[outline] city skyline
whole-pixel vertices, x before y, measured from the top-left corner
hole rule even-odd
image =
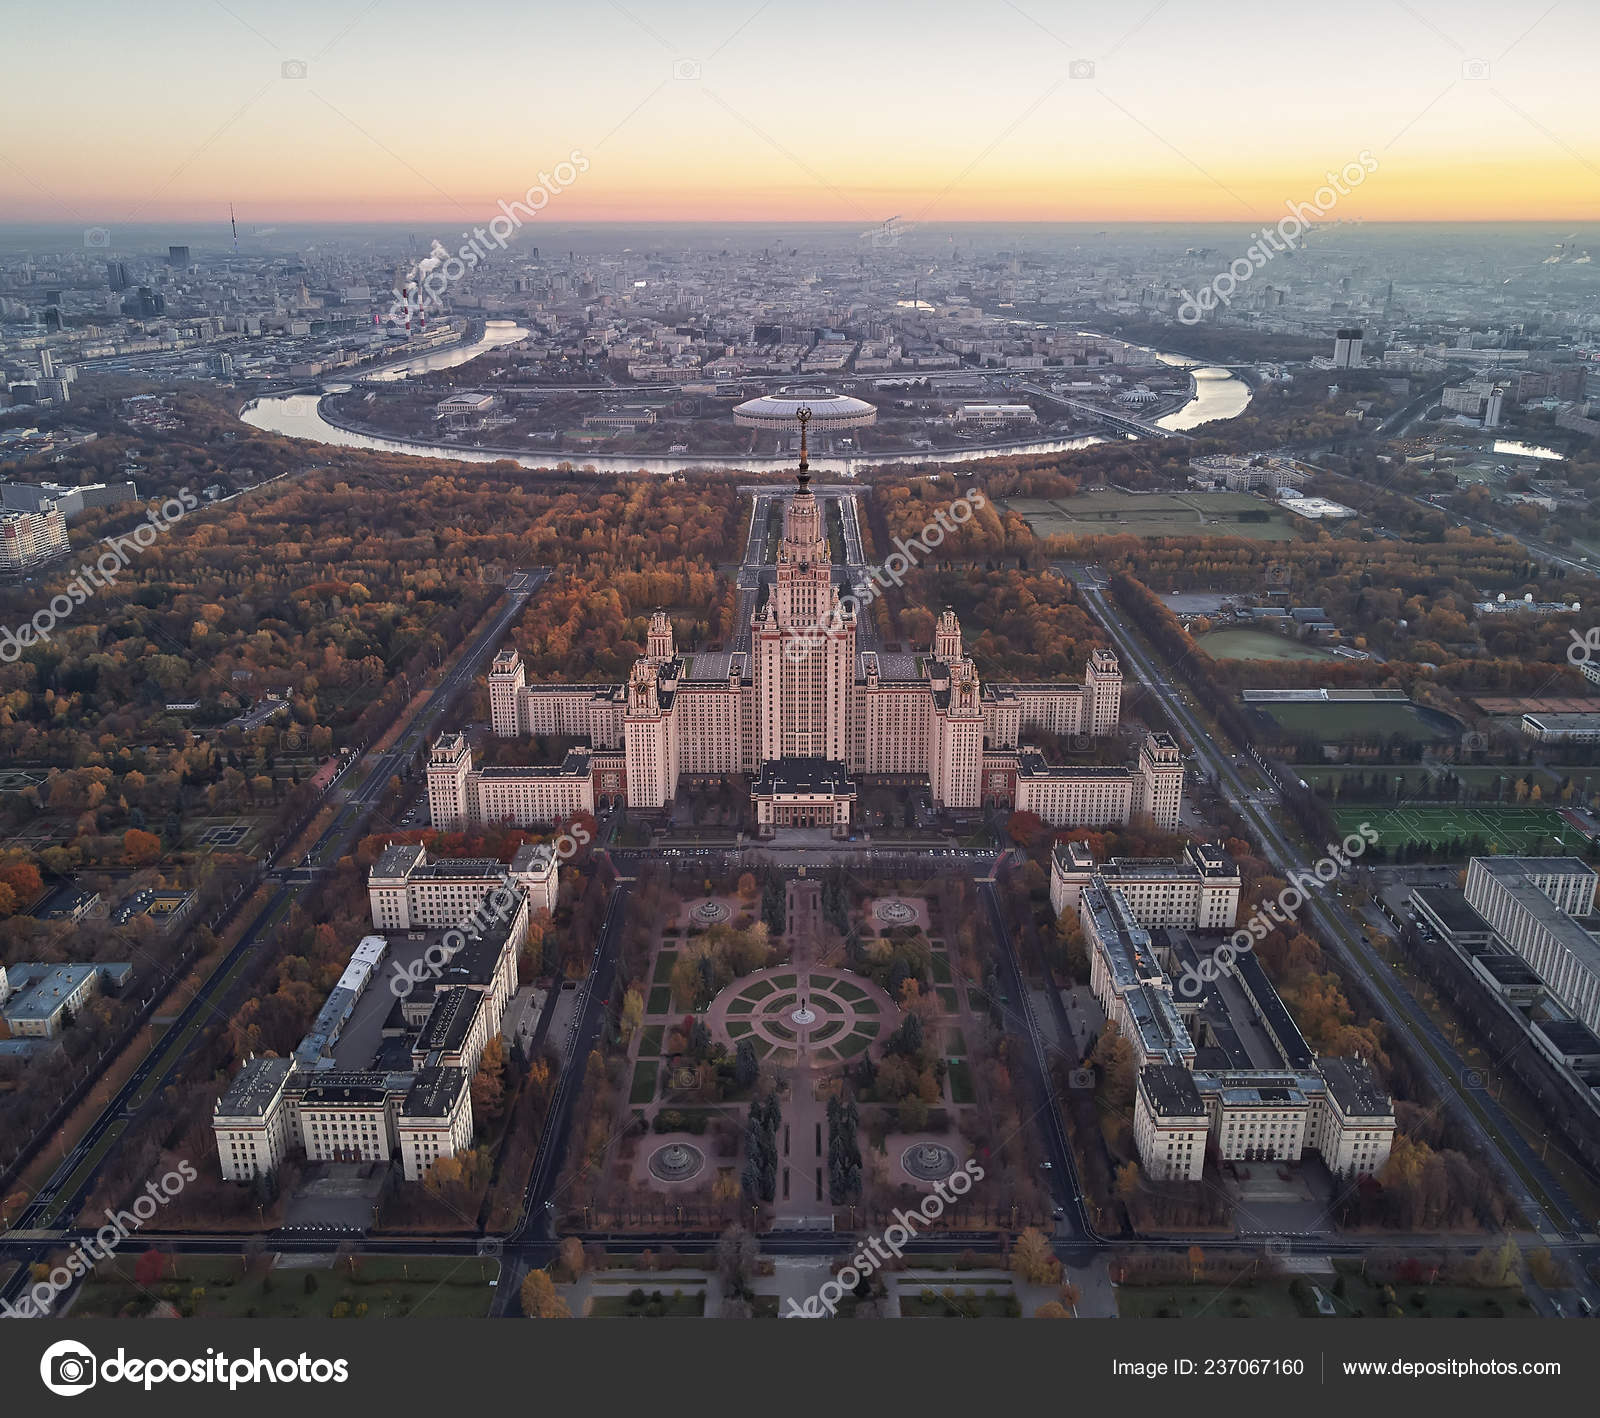
[[[456,29],[399,0],[341,11],[212,1],[180,16],[149,15],[139,33],[96,46],[115,13],[99,2],[67,5],[49,36],[22,37],[9,96],[18,116],[45,113],[24,151],[0,144],[0,211],[18,221],[96,225],[222,216],[232,201],[241,221],[485,220],[577,150],[592,166],[541,210],[541,220],[616,221],[932,221],[1260,221],[1304,200],[1365,152],[1371,180],[1338,199],[1337,216],[1371,221],[1586,220],[1600,212],[1600,154],[1586,151],[1581,67],[1596,38],[1596,17],[1560,3],[1512,21],[1487,3],[1440,7],[1371,0],[1326,16],[1246,5],[1197,13],[1160,3],[1119,16],[1008,2],[984,16],[818,6],[795,18],[765,5],[614,4],[583,15],[530,16],[498,5]],[[62,39],[83,38],[72,105],[59,112],[56,69],[43,60]],[[493,33],[497,54],[534,59],[529,82],[482,74],[483,41]],[[1326,64],[1311,80],[1279,56],[1314,53]],[[147,74],[176,65],[186,82],[152,87]]]

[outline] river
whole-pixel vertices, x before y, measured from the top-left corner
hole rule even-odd
[[[547,468],[562,462],[610,471],[670,473],[720,467],[781,470],[792,465],[792,455],[659,455],[559,452],[530,455],[380,437],[348,431],[328,422],[319,411],[320,393],[266,397],[251,402],[241,413],[242,421],[264,431],[324,444],[464,462],[512,461],[528,469]],[[1195,383],[1195,397],[1181,409],[1156,421],[1161,427],[1181,431],[1241,413],[1251,398],[1250,387],[1231,373],[1178,355],[1158,354],[1163,363],[1191,370]],[[816,471],[849,476],[872,466],[924,463],[959,463],[1006,455],[1069,451],[1106,441],[1093,435],[1075,438],[1031,441],[997,447],[852,457],[821,455],[809,460]],[[529,332],[511,321],[488,321],[482,338],[472,344],[441,349],[370,372],[365,378],[382,383],[416,374],[461,366],[484,352],[523,339]],[[351,385],[329,383],[327,392],[345,392]]]

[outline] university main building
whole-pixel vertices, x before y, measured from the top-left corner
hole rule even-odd
[[[797,490],[787,499],[775,578],[753,615],[748,653],[680,658],[669,619],[659,610],[652,618],[646,648],[625,684],[529,684],[515,648],[497,654],[489,678],[493,730],[499,738],[559,734],[588,740],[556,766],[475,766],[464,735],[445,733],[434,743],[427,770],[432,824],[448,831],[505,821],[528,826],[611,805],[660,810],[673,799],[681,779],[748,775],[762,835],[784,826],[825,827],[848,834],[860,776],[926,776],[938,807],[959,812],[1006,805],[1057,825],[1109,826],[1139,821],[1168,832],[1177,828],[1183,775],[1178,745],[1165,733],[1146,736],[1133,767],[1056,766],[1019,740],[1033,726],[1054,735],[1100,737],[1117,732],[1123,679],[1114,653],[1094,650],[1081,685],[981,683],[953,610],[940,614],[928,653],[914,658],[915,674],[885,674],[877,651],[857,648],[857,603],[835,585],[823,517],[802,453]],[[707,659],[716,663],[715,678],[694,672]]]

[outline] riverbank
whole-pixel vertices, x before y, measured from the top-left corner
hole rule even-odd
[[[794,460],[792,453],[673,455],[555,451],[542,455],[507,447],[477,443],[468,450],[459,444],[418,439],[400,439],[345,417],[330,408],[335,391],[317,397],[317,417],[334,429],[358,437],[395,446],[389,451],[428,450],[417,455],[449,458],[481,453],[487,461],[515,460],[520,464],[550,470],[562,464],[623,472],[648,472],[731,469],[791,468]],[[883,454],[866,453],[850,458],[833,455],[811,456],[810,465],[820,470],[836,470],[928,462],[948,463],[1019,454],[1067,450],[1111,441],[1105,435],[1085,434],[1052,441],[1028,440],[997,441]],[[551,463],[530,464],[529,458],[551,458]],[[668,462],[680,465],[668,470],[654,465]]]
[[[322,391],[258,397],[242,407],[240,420],[264,431],[313,442],[423,458],[483,463],[508,461],[532,471],[558,471],[569,467],[600,472],[669,474],[730,468],[781,471],[793,463],[789,453],[741,455],[673,455],[582,452],[536,452],[494,445],[467,447],[452,443],[399,437],[368,427],[328,407],[329,397],[349,390],[346,385]],[[873,468],[945,465],[996,458],[1073,451],[1109,441],[1105,435],[1090,434],[1061,438],[1002,440],[896,453],[812,456],[811,465],[818,473],[849,478]],[[1251,386],[1226,369],[1194,365],[1180,355],[1169,360],[1187,367],[1192,394],[1182,407],[1155,420],[1158,427],[1177,432],[1237,416],[1251,402]],[[458,366],[527,333],[511,322],[490,322],[475,348],[457,346],[388,367],[415,371]]]

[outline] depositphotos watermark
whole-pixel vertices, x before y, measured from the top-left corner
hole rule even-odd
[[[899,587],[910,570],[942,544],[945,538],[973,519],[977,510],[987,505],[987,499],[981,491],[972,487],[961,497],[937,511],[915,537],[894,539],[895,550],[879,565],[867,568],[868,581],[854,593],[846,594],[807,630],[789,629],[783,652],[793,663],[800,663],[826,644],[828,636],[839,632],[847,615],[857,616],[891,585]]]
[[[490,891],[457,926],[446,931],[439,942],[427,947],[420,957],[403,967],[394,961],[389,986],[396,999],[405,1000],[420,983],[430,978],[437,979],[457,953],[466,946],[470,935],[479,935],[514,918],[524,898],[521,888],[503,884]],[[560,862],[569,859],[593,837],[581,823],[573,823],[569,831],[561,832],[548,846],[546,851]]]
[[[1272,226],[1263,227],[1241,257],[1235,259],[1195,296],[1185,288],[1179,291],[1185,297],[1176,314],[1181,324],[1195,325],[1219,303],[1230,305],[1234,291],[1279,254],[1294,249],[1303,234],[1378,169],[1378,162],[1369,150],[1363,148],[1354,161],[1345,164],[1338,174],[1327,171],[1328,184],[1317,188],[1309,202],[1285,201],[1289,214]]]
[[[98,591],[111,587],[134,554],[149,549],[159,537],[199,505],[199,500],[187,486],[157,507],[147,508],[145,521],[129,533],[104,539],[100,544],[104,549],[91,565],[86,563],[75,568],[63,592],[56,594],[45,607],[15,627],[0,627],[0,662],[12,663],[32,644],[48,642],[55,627],[89,600]]]
[[[1293,924],[1311,889],[1320,889],[1337,878],[1341,870],[1348,867],[1379,839],[1379,833],[1364,821],[1337,846],[1326,844],[1326,854],[1309,870],[1289,874],[1289,883],[1274,900],[1261,900],[1250,919],[1196,967],[1187,965],[1176,986],[1177,992],[1186,999],[1195,999],[1204,992],[1206,985],[1228,970],[1239,956],[1248,953],[1276,927]]]
[[[112,1257],[123,1243],[198,1178],[197,1169],[186,1159],[156,1181],[147,1183],[142,1193],[125,1209],[104,1212],[106,1223],[93,1234],[74,1241],[64,1261],[51,1269],[45,1278],[22,1292],[15,1307],[8,1301],[0,1301],[0,1318],[9,1319],[43,1318],[49,1315],[55,1298],[88,1274],[94,1265]]]
[[[53,1342],[40,1357],[40,1377],[47,1390],[60,1396],[77,1396],[100,1384],[129,1384],[150,1391],[157,1385],[168,1383],[226,1385],[231,1392],[247,1384],[344,1384],[349,1378],[348,1360],[313,1358],[305,1353],[273,1360],[256,1347],[250,1357],[229,1357],[223,1350],[210,1348],[191,1358],[130,1358],[122,1345],[103,1362],[80,1340],[68,1339]]]
[[[460,233],[466,239],[453,255],[436,239],[428,256],[413,266],[401,290],[394,290],[389,320],[397,324],[408,323],[411,315],[423,310],[442,311],[442,299],[449,286],[497,252],[504,250],[511,237],[548,205],[553,195],[560,194],[590,168],[590,161],[576,148],[567,159],[555,164],[553,173],[539,172],[535,183],[527,189],[522,198],[498,202],[499,212],[484,226]]]
[[[1566,656],[1569,663],[1580,669],[1600,657],[1600,625],[1595,625],[1581,636],[1575,629],[1569,630],[1569,635],[1573,643],[1567,647]]]
[[[939,1219],[949,1205],[970,1191],[974,1183],[985,1178],[984,1168],[969,1159],[960,1170],[934,1183],[934,1189],[913,1212],[898,1207],[894,1212],[895,1221],[881,1235],[872,1237],[840,1271],[802,1304],[790,1297],[787,1318],[820,1318],[835,1315],[840,1299],[891,1259],[902,1257],[906,1245],[922,1227]]]

